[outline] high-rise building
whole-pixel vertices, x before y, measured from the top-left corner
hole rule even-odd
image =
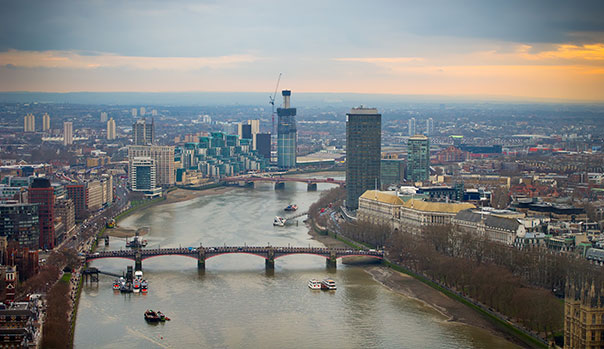
[[[155,135],[154,120],[152,119],[151,123],[147,123],[145,119],[138,119],[133,125],[133,141],[135,145],[150,145],[154,144],[155,140]]]
[[[259,133],[257,134],[256,135],[256,142],[257,146],[256,149],[258,153],[259,154],[270,161],[271,155],[271,134],[267,133]]]
[[[132,118],[133,116],[134,118],[138,116],[138,110],[137,108],[132,108],[131,111]]]
[[[42,131],[44,132],[48,132],[50,129],[50,117],[48,113],[44,113],[42,119]]]
[[[70,184],[66,185],[67,197],[74,203],[75,217],[77,221],[82,221],[88,216],[87,203],[87,195],[86,186],[83,184]]]
[[[0,236],[6,237],[8,241],[15,241],[22,247],[37,249],[39,245],[39,231],[40,227],[38,213],[38,204],[0,204]]]
[[[239,139],[248,139],[252,140],[252,129],[251,125],[247,124],[242,124],[240,128],[241,133],[239,137],[241,138]]]
[[[152,109],[151,112],[151,116],[157,116],[158,114],[157,110],[156,109]]]
[[[155,161],[149,157],[136,157],[132,159],[131,172],[129,175],[131,191],[154,192],[156,188],[156,170]]]
[[[409,121],[408,124],[408,134],[410,137],[415,135],[416,133],[416,119],[412,117]]]
[[[408,139],[408,147],[407,151],[408,155],[406,176],[408,181],[416,182],[417,181],[424,181],[429,179],[430,171],[430,149],[429,138],[423,135],[414,135]]]
[[[426,121],[426,135],[429,136],[433,135],[434,129],[434,123],[432,118],[428,118]]]
[[[150,157],[155,161],[157,184],[160,185],[170,186],[175,183],[174,162],[174,146],[143,146],[135,145],[128,147],[129,173],[132,173],[132,163],[135,157]]]
[[[144,107],[140,107],[140,116],[143,117],[145,116],[146,112],[146,108]]]
[[[24,117],[24,132],[35,132],[35,118],[33,114],[29,113]]]
[[[296,168],[296,162],[297,141],[296,114],[296,108],[290,108],[290,102],[291,90],[282,90],[283,101],[283,108],[277,108],[278,120],[278,128],[277,151],[278,160],[277,163],[279,168]]]
[[[101,112],[100,115],[100,122],[103,123],[107,122],[108,118],[107,112]]]
[[[380,187],[381,132],[381,116],[375,108],[365,108],[362,106],[358,108],[354,108],[347,114],[346,131],[347,142],[346,145],[346,188],[347,192],[346,207],[350,210],[356,210],[358,207],[358,198],[367,190],[374,189]]]
[[[116,124],[114,119],[112,118],[107,121],[107,139],[110,140],[115,140],[116,138]]]
[[[72,122],[64,122],[63,142],[63,145],[69,145],[73,144],[73,126]]]
[[[101,209],[103,205],[103,186],[99,180],[93,180],[86,183],[86,188],[87,208],[89,212],[93,212],[97,211]]]
[[[406,168],[406,163],[401,159],[381,159],[380,177],[380,181],[383,186],[398,185],[404,181],[404,177]]]
[[[54,211],[55,200],[54,189],[51,185],[49,180],[45,178],[35,178],[29,189],[28,196],[28,202],[32,204],[38,204],[39,227],[39,248],[48,249],[54,248],[55,244],[55,233],[54,226],[55,222]]]

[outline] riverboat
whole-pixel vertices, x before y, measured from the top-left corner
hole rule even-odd
[[[148,289],[148,284],[146,280],[142,280],[140,287],[142,293],[147,293]]]
[[[324,279],[321,283],[321,289],[326,290],[336,290],[336,284],[334,280],[330,279]]]
[[[308,283],[308,287],[311,289],[316,290],[320,290],[321,288],[321,283],[319,280],[315,279],[310,279]]]
[[[141,285],[140,284],[140,280],[136,279],[133,282],[133,292],[137,293],[140,292]]]
[[[162,322],[166,321],[170,321],[170,318],[164,315],[162,312],[158,311],[157,312],[158,317],[159,315],[159,320]]]
[[[147,310],[144,314],[144,319],[148,322],[159,322],[160,320],[160,316],[155,311],[151,310]]]
[[[282,227],[285,226],[286,219],[282,217],[276,216],[274,219],[273,224],[274,226],[278,226]]]
[[[120,291],[123,293],[131,293],[133,292],[133,288],[131,282],[128,281],[128,282],[123,283],[120,288]]]
[[[120,290],[120,288],[122,284],[120,279],[116,279],[113,284],[112,288],[114,289],[112,290]]]
[[[289,205],[283,210],[288,212],[292,211],[296,211],[298,208],[298,206],[294,204],[295,205],[291,205],[291,204]]]

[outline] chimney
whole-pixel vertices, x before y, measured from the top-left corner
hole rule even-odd
[[[291,91],[289,90],[284,90],[282,91],[283,101],[283,107],[287,109],[288,108],[290,108],[290,101]]]

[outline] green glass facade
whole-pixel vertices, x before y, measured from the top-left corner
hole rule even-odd
[[[416,182],[417,181],[424,181],[429,179],[430,171],[429,167],[430,165],[430,151],[429,153],[430,146],[428,137],[421,135],[415,135],[417,136],[410,137],[408,141],[408,149],[407,170],[406,177],[408,181]]]

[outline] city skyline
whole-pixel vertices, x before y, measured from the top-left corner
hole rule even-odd
[[[350,3],[320,3],[303,5],[268,1],[259,4],[182,1],[168,3],[152,2],[144,9],[136,3],[72,3],[68,1],[49,4],[42,2],[8,3],[0,16],[0,91],[68,92],[72,91],[141,92],[180,92],[193,91],[238,92],[269,92],[279,71],[284,73],[284,87],[303,93],[312,92],[464,96],[592,101],[604,101],[604,21],[601,16],[603,4],[588,0],[580,4],[512,1],[504,4],[487,4],[477,1],[462,5],[439,1],[424,3],[382,1],[378,4]],[[294,13],[299,23],[292,27],[284,13]],[[364,23],[368,25],[351,26],[344,23]]]

